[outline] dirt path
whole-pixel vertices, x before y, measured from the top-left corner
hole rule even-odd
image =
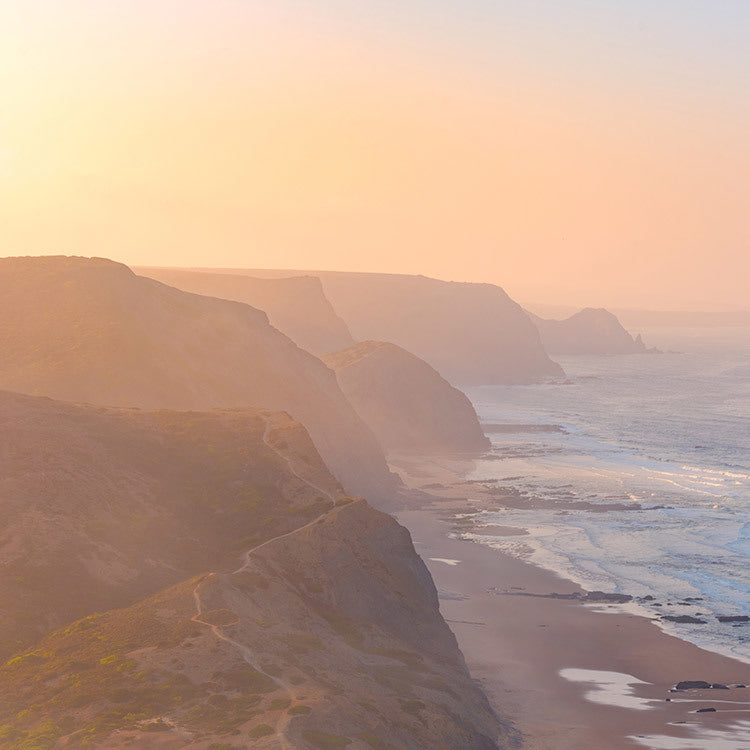
[[[251,667],[271,680],[282,690],[286,692],[290,701],[290,708],[296,701],[294,687],[280,678],[266,672],[258,662],[250,648],[226,635],[219,626],[201,619],[204,613],[200,595],[201,589],[206,585],[213,574],[209,574],[198,583],[193,592],[197,612],[190,620],[210,628],[215,636],[236,648]],[[333,507],[337,498],[330,492],[310,481],[297,472],[290,458],[286,456],[270,442],[269,437],[272,427],[271,418],[265,417],[266,425],[262,439],[265,445],[285,461],[291,473],[301,481],[316,491],[329,498]],[[302,526],[261,543],[245,552],[245,562],[234,573],[242,572],[250,565],[251,557],[265,546],[290,536],[321,521],[333,510],[332,506],[327,512]],[[276,726],[276,737],[282,750],[294,748],[287,739],[286,732],[289,724],[294,717],[289,715],[288,711],[282,711]]]

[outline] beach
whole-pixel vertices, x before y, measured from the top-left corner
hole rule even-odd
[[[554,573],[481,544],[457,538],[487,501],[482,486],[467,480],[472,461],[412,459],[392,459],[392,466],[410,489],[423,491],[419,505],[397,511],[397,519],[410,530],[416,549],[429,568],[439,592],[441,611],[455,634],[472,675],[480,681],[494,709],[504,719],[509,719],[519,734],[520,745],[529,750],[615,750],[640,747],[670,750],[739,750],[750,746],[750,688],[669,691],[680,681],[699,680],[721,685],[750,684],[750,665],[704,649],[662,631],[649,616],[629,610],[628,605],[605,601],[589,604],[564,596],[584,594],[580,587]],[[494,527],[491,534],[505,534],[502,528]],[[696,712],[709,707],[716,712]]]

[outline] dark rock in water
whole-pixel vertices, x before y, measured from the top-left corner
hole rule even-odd
[[[719,622],[726,623],[746,623],[750,622],[750,616],[746,615],[728,615],[726,616],[718,616],[717,618]]]
[[[641,601],[652,601],[656,598],[655,597],[651,595],[647,595],[643,597],[641,597]]]
[[[630,602],[634,599],[631,595],[602,592],[603,591],[579,592],[564,594],[555,592],[546,594],[539,594],[535,593],[512,591],[499,591],[495,590],[495,593],[511,594],[519,596],[578,601],[588,603],[610,602],[611,603],[625,603]]]
[[[707,624],[707,621],[688,615],[681,615],[677,616],[671,615],[664,615],[662,619],[668,621],[676,623],[685,624]]]
[[[705,689],[711,689],[711,684],[705,681],[682,681],[677,683],[676,688],[678,690]]]
[[[671,698],[667,698],[666,697],[665,702],[671,702],[672,700]]]
[[[731,687],[738,689],[745,688],[746,688],[746,685],[744,684],[736,684]]]
[[[594,591],[590,592],[587,592],[583,599],[584,601],[591,602],[598,602],[603,601],[619,603],[626,603],[632,601],[632,596],[624,594],[609,593],[598,591]]]
[[[529,424],[507,423],[483,423],[482,428],[486,434],[523,433],[553,432],[567,434],[567,432],[561,425],[555,424]]]
[[[697,710],[696,713],[701,713],[716,712],[716,708],[710,707],[706,708],[702,708]]]
[[[723,684],[717,683],[711,685],[711,688],[714,689],[729,690],[728,686],[727,686]]]

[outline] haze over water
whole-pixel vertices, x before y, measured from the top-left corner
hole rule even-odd
[[[561,425],[566,433],[547,431],[493,433],[493,452],[500,460],[482,461],[474,478],[499,479],[499,486],[517,487],[528,496],[547,501],[548,509],[501,510],[482,519],[492,523],[529,529],[529,536],[489,538],[487,542],[576,580],[587,589],[655,597],[644,604],[651,615],[694,616],[707,624],[670,624],[668,628],[697,644],[750,661],[750,624],[718,623],[716,615],[743,615],[750,611],[750,396],[750,341],[747,331],[724,329],[724,333],[653,332],[652,337],[683,352],[650,356],[558,357],[569,377],[569,384],[475,388],[468,391],[484,423]],[[644,509],[603,511],[565,507],[577,503],[639,505]]]

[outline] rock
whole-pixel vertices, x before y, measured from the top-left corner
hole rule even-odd
[[[704,681],[682,681],[677,683],[676,690],[706,689],[711,689],[711,684]]]
[[[729,690],[728,686],[727,686],[723,684],[717,683],[711,685],[711,688],[714,689]]]
[[[707,621],[694,617],[690,615],[681,615],[677,616],[671,615],[664,615],[662,619],[666,621],[683,624],[707,624]]]
[[[702,708],[697,710],[696,713],[703,713],[716,712],[716,708],[710,707],[706,708]]]
[[[613,593],[609,593],[598,591],[593,591],[587,593],[583,598],[584,601],[591,602],[603,602],[626,603],[632,601],[633,597],[630,595]]]
[[[750,616],[746,615],[727,615],[723,616],[717,616],[718,621],[724,623],[746,623],[750,622]]]

